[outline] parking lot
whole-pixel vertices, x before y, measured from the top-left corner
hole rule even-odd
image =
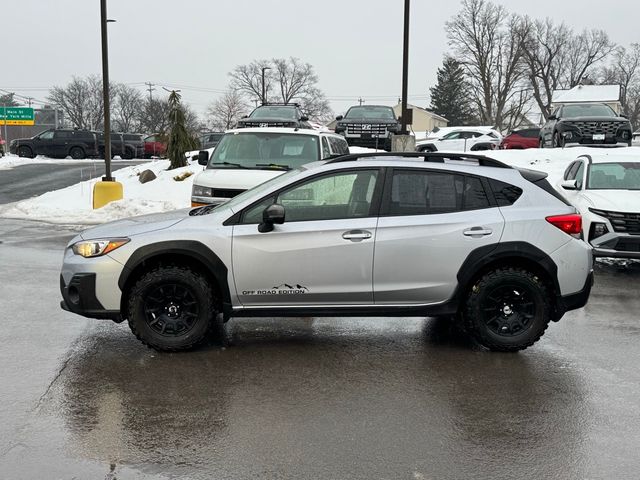
[[[231,320],[226,330],[227,346],[211,345],[187,354],[159,354],[140,345],[125,325],[84,319],[59,310],[58,276],[63,247],[75,230],[32,222],[3,220],[0,232],[0,261],[7,279],[0,294],[4,317],[0,403],[0,478],[22,479],[41,478],[87,478],[383,478],[445,479],[466,478],[635,478],[638,466],[636,447],[640,441],[638,321],[640,265],[597,265],[595,287],[586,309],[570,312],[533,347],[518,354],[486,353],[452,330],[446,320],[418,318],[276,318]]]

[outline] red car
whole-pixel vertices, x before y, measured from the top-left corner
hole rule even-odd
[[[144,137],[144,147],[145,157],[149,158],[154,157],[164,157],[166,153],[167,146],[165,142],[160,141],[160,136],[156,134]]]
[[[528,128],[530,129],[525,129],[513,131],[508,135],[504,137],[500,146],[501,149],[516,149],[539,148],[539,142],[540,128]]]
[[[5,142],[0,133],[0,156],[1,158],[4,154],[5,150]]]

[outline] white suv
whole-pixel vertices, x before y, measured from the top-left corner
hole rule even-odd
[[[593,280],[591,248],[580,239],[581,217],[547,182],[544,173],[515,169],[489,158],[474,155],[395,153],[345,156],[301,166],[241,194],[223,204],[122,220],[90,229],[73,239],[66,248],[61,276],[62,308],[88,317],[127,320],[132,331],[144,343],[159,350],[185,350],[203,342],[215,324],[214,318],[293,316],[450,316],[459,319],[470,334],[481,344],[492,350],[511,351],[527,348],[542,336],[549,322],[559,320],[565,312],[586,304]]]
[[[451,128],[442,136],[431,137],[417,142],[416,147],[416,151],[421,152],[438,151],[459,152],[489,150],[497,149],[502,141],[502,136],[497,130],[486,127],[460,127],[456,128]]]
[[[200,152],[198,158],[200,165],[206,165],[206,169],[195,177],[192,189],[192,206],[198,206],[223,203],[244,191],[300,165],[349,153],[347,142],[342,136],[332,133],[308,129],[271,127],[273,128],[246,128],[231,130],[224,135],[209,157],[209,151]]]

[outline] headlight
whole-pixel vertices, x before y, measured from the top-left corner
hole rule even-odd
[[[213,189],[208,187],[205,187],[197,185],[193,185],[192,192],[192,196],[207,197],[212,197],[212,193]]]
[[[387,130],[390,131],[397,131],[398,129],[398,125],[396,124],[391,124],[387,126]]]
[[[82,256],[86,258],[96,257],[104,255],[116,249],[129,242],[130,238],[119,238],[115,239],[102,239],[83,241],[78,242],[72,245],[72,249],[74,254]]]

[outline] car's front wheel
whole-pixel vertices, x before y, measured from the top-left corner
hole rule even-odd
[[[19,157],[30,158],[35,158],[35,156],[31,148],[27,146],[20,146],[17,151]]]
[[[191,349],[199,345],[207,338],[209,331],[213,326],[216,313],[215,301],[212,287],[205,276],[188,268],[177,266],[164,266],[152,270],[144,274],[135,284],[130,292],[128,304],[128,323],[135,336],[145,344],[155,349],[165,351],[178,351]]]
[[[84,151],[81,147],[72,147],[69,152],[69,156],[73,159],[79,160],[82,159],[86,158],[86,155]]]
[[[518,268],[499,268],[485,274],[475,282],[468,295],[464,313],[464,321],[467,332],[480,344],[491,350],[509,352],[522,350],[532,345],[542,336],[550,320],[551,308],[547,286],[538,276],[526,270]]]

